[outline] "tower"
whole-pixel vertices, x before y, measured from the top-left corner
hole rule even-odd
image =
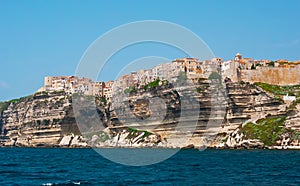
[[[238,52],[235,56],[235,59],[233,60],[238,61],[242,59],[242,55],[239,53]]]
[[[44,78],[44,87],[47,89],[52,87],[52,82],[53,78],[49,76],[48,76]]]

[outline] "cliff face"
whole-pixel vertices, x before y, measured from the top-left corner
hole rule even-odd
[[[214,148],[253,148],[266,146],[264,138],[256,139],[261,136],[249,136],[248,130],[252,130],[250,124],[243,128],[247,123],[264,123],[259,119],[285,117],[284,125],[277,127],[287,129],[280,134],[275,145],[299,145],[295,141],[295,131],[299,131],[299,109],[297,105],[294,110],[287,113],[285,104],[272,95],[253,85],[245,83],[232,83],[222,84],[212,84],[207,80],[199,80],[196,84],[175,88],[170,85],[166,85],[135,93],[122,97],[112,105],[106,104],[100,99],[96,98],[97,116],[102,122],[102,130],[95,128],[92,119],[86,128],[80,130],[85,132],[81,134],[76,122],[72,105],[72,97],[62,92],[38,93],[32,96],[11,102],[9,106],[2,112],[0,123],[1,128],[0,145],[9,146],[47,146],[80,147],[92,146],[99,147],[106,147],[110,146],[117,147],[193,147],[208,146]],[[85,115],[89,112],[88,108],[81,107],[78,112]]]
[[[257,86],[251,84],[245,83],[230,83],[226,85],[228,101],[227,113],[226,114],[227,124],[235,128],[241,124],[247,121],[255,121],[262,118],[269,116],[276,116],[280,115],[285,114],[285,104],[281,101],[277,99],[273,96],[265,92]]]
[[[155,89],[150,92],[140,93],[129,96],[126,100],[115,106],[115,110],[123,125],[152,131],[160,135],[162,139],[166,140],[166,146],[171,147],[178,147],[193,146],[195,147],[208,146],[213,148],[220,147],[224,148],[231,147],[223,143],[224,139],[237,130],[243,123],[254,122],[261,118],[272,117],[278,117],[286,114],[286,107],[283,102],[275,98],[258,87],[247,83],[226,83],[223,88],[218,85],[209,84],[207,80],[198,81],[196,86],[181,87],[180,90],[172,89]],[[161,102],[152,102],[148,99],[159,98]],[[188,114],[182,114],[182,109]],[[124,107],[131,108],[126,110]],[[244,143],[250,143],[249,141]]]
[[[151,133],[144,131],[131,130],[123,127],[122,130],[110,130],[107,128],[104,133],[103,131],[84,134],[81,133],[83,129],[80,131],[76,121],[72,104],[72,97],[63,92],[56,92],[48,93],[44,92],[42,93],[37,93],[31,96],[11,101],[1,114],[0,120],[1,122],[0,129],[0,146],[15,146],[38,147],[82,147],[95,146],[99,147],[116,146],[137,146],[137,144],[143,144],[146,146],[151,146],[160,142],[159,137]],[[106,106],[100,99],[92,99],[92,101],[96,101],[97,105],[96,111],[102,123],[103,127],[112,126],[115,122],[115,118],[114,113],[109,111],[109,106]],[[84,108],[79,110],[80,114],[88,117],[89,109]]]
[[[46,93],[39,93],[32,96],[11,102],[7,109],[2,112],[1,119],[2,123],[1,134],[4,145],[21,146],[50,146],[57,145],[63,135],[70,132],[77,134],[79,133],[74,117],[72,116],[71,103],[71,98],[63,92],[54,92],[50,94]]]
[[[249,84],[228,84],[228,96],[230,100],[229,109],[227,116],[229,122],[229,126],[224,126],[224,128],[235,126],[224,133],[220,133],[214,142],[211,147],[218,148],[274,148],[281,149],[283,148],[296,149],[300,148],[299,140],[300,142],[300,124],[299,126],[300,118],[300,105],[296,102],[292,103],[292,105],[283,103],[283,102],[270,93],[264,91],[259,87]]]

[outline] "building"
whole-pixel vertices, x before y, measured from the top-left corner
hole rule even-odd
[[[200,62],[199,59],[195,58],[179,58],[181,59],[176,59],[171,62],[175,64],[175,68],[170,68],[174,71],[170,74],[175,75],[174,73],[177,73],[177,76],[180,71],[182,72],[186,72],[187,76],[192,79],[193,78],[199,78],[205,71],[202,67],[203,62]]]
[[[289,102],[290,103],[296,100],[296,97],[294,96],[289,96],[287,93],[284,97],[283,95],[283,99],[285,102]]]
[[[235,56],[234,60],[236,61],[240,61],[242,59],[242,55],[239,53],[238,52]]]
[[[203,71],[202,74],[203,72],[203,77],[208,78],[209,76],[212,72],[216,72],[221,73],[222,64],[222,60],[219,59],[221,58],[214,58],[210,60],[204,60],[202,64]]]
[[[235,56],[234,61],[235,61],[239,63],[238,68],[243,69],[247,69],[249,70],[253,68],[254,66],[255,68],[255,63],[253,59],[251,58],[243,58],[241,54],[239,53],[238,52]]]
[[[94,82],[90,79],[88,78],[84,78],[73,76],[56,76],[54,77],[50,76],[46,76],[44,80],[44,86],[38,90],[41,91],[64,91],[69,94],[80,93],[88,95],[100,96],[103,95],[103,89],[105,85],[103,82]]]
[[[91,85],[93,85],[93,95],[95,96],[104,97],[104,93],[105,83],[103,82],[95,82]]]
[[[114,81],[109,81],[105,83],[105,87],[103,91],[103,97],[107,99],[105,100],[111,100],[111,99],[113,95],[113,91]]]

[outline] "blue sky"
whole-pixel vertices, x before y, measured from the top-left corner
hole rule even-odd
[[[0,101],[11,99],[31,94],[42,86],[44,76],[73,75],[81,57],[90,44],[101,35],[113,28],[133,21],[150,20],[158,20],[169,21],[183,26],[191,30],[203,39],[213,51],[215,55],[224,59],[232,59],[236,52],[240,52],[246,57],[252,57],[256,59],[283,59],[296,60],[300,59],[300,1],[294,0],[281,1],[271,0],[267,1],[251,0],[243,1],[237,0],[177,1],[173,0],[135,1],[109,1],[47,0],[43,1],[33,0],[20,1],[10,0],[0,0],[0,59],[1,63],[0,84]],[[115,60],[124,59],[124,63],[144,55],[164,54],[171,59],[184,56],[177,52],[173,52],[166,48],[145,46],[133,48],[125,55],[121,53]],[[106,81],[115,77],[107,71],[101,78]],[[112,59],[110,69],[115,65]]]

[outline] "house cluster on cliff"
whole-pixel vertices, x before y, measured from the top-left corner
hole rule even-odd
[[[80,93],[84,94],[109,98],[112,94],[112,89],[113,81],[105,82],[93,82],[90,78],[71,76],[54,76],[56,77],[47,76],[44,80],[44,86],[37,91],[64,91],[69,94]]]
[[[233,64],[231,69],[234,71],[231,75],[237,81],[241,81],[253,83],[258,82],[262,82],[270,84],[279,85],[293,85],[300,84],[300,61],[296,61],[292,62],[284,59],[274,61],[268,60],[254,60],[250,58],[243,58],[241,54],[237,53],[234,60],[229,61]]]
[[[71,94],[76,93],[104,97],[109,100],[112,96],[114,91],[123,91],[131,87],[140,88],[149,83],[158,79],[163,80],[167,80],[172,83],[176,80],[181,72],[186,74],[187,78],[191,79],[208,78],[212,72],[217,72],[221,74],[223,78],[229,78],[234,82],[240,81],[251,82],[263,82],[271,84],[284,85],[289,85],[300,84],[300,62],[290,62],[287,60],[279,60],[275,61],[267,60],[254,60],[251,58],[243,58],[241,54],[238,52],[233,60],[224,61],[220,58],[215,58],[208,60],[201,61],[195,58],[184,58],[174,59],[172,62],[155,66],[151,69],[147,70],[144,69],[121,76],[116,81],[100,82],[93,82],[91,79],[82,77],[70,76],[45,77],[44,86],[39,91],[64,91]]]
[[[123,91],[128,88],[134,86],[138,88],[143,86],[158,79],[163,80],[167,80],[170,82],[175,82],[180,72],[184,72],[189,79],[195,79],[199,78],[208,77],[211,72],[215,71],[220,65],[222,60],[220,58],[216,58],[209,60],[203,61],[199,61],[199,59],[193,58],[182,58],[178,59],[174,59],[172,62],[155,66],[151,69],[147,70],[141,70],[124,75],[119,78],[115,81],[115,90]]]
[[[45,77],[44,86],[37,91],[64,91],[70,94],[79,93],[96,96],[104,97],[109,100],[113,94],[113,87],[115,92],[117,90],[123,91],[128,88],[133,86],[135,87],[142,86],[158,79],[163,80],[168,80],[171,82],[175,81],[178,76],[180,72],[184,72],[189,79],[195,79],[207,76],[218,67],[220,66],[221,62],[221,58],[215,58],[211,60],[201,61],[195,58],[182,58],[174,60],[170,63],[158,65],[149,70],[141,70],[124,75],[120,77],[115,81],[101,82],[93,82],[90,78],[71,76],[59,76],[53,77],[49,76]]]

